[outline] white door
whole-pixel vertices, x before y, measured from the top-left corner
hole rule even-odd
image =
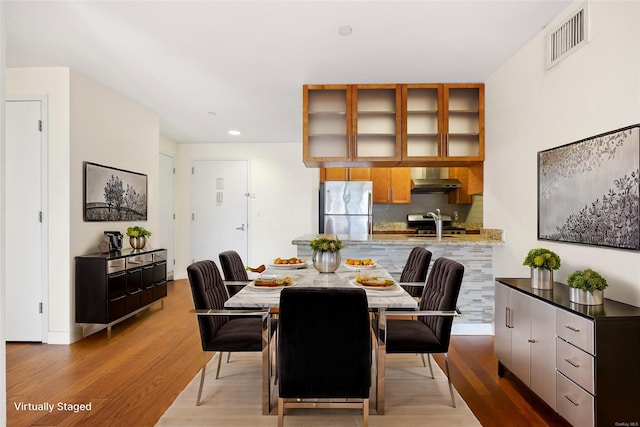
[[[160,209],[160,239],[157,245],[167,249],[167,277],[172,280],[175,261],[174,249],[175,241],[175,228],[174,187],[174,179],[175,173],[173,157],[160,153],[159,177],[160,183],[159,199]]]
[[[47,285],[44,266],[46,241],[43,224],[45,202],[43,202],[46,187],[43,182],[46,172],[43,149],[45,137],[41,129],[46,129],[44,99],[37,100],[6,100],[6,209],[5,224],[7,249],[5,253],[6,281],[6,341],[47,341],[42,331],[46,317],[42,314],[44,306],[43,291]]]
[[[191,233],[191,261],[212,260],[219,264],[219,253],[228,250],[233,250],[239,253],[246,266],[248,257],[248,160],[197,160],[193,162],[191,204],[192,210]]]

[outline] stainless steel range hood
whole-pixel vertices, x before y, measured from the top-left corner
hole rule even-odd
[[[427,178],[425,179],[414,179],[414,186],[411,191],[412,194],[443,193],[446,193],[461,187],[462,183],[458,179],[444,178]]]

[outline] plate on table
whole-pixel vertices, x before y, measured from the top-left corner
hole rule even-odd
[[[385,292],[388,291],[394,291],[399,289],[398,285],[393,279],[385,278],[378,278],[371,277],[367,278],[357,279],[352,279],[348,282],[351,284],[368,290]]]
[[[308,261],[300,258],[290,257],[292,258],[277,258],[272,261],[269,265],[270,268],[293,269],[297,269],[306,268],[310,265]]]
[[[255,289],[267,290],[274,289],[278,289],[286,287],[293,285],[293,281],[290,277],[270,276],[262,276],[253,280],[248,286]]]
[[[377,267],[377,263],[370,258],[364,259],[357,259],[347,258],[343,264],[345,267],[353,269],[373,269]]]

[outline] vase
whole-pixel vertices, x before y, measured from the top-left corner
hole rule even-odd
[[[570,287],[570,293],[569,297],[570,301],[578,304],[587,305],[599,305],[603,304],[604,292],[603,290],[595,290],[592,292]]]
[[[314,268],[321,273],[333,273],[339,268],[341,260],[341,254],[339,251],[335,252],[325,251],[319,251],[313,250],[312,260]]]
[[[146,237],[144,236],[139,236],[137,237],[129,237],[129,242],[132,248],[135,249],[143,249],[146,244]]]
[[[553,275],[553,270],[544,269],[536,268],[531,268],[531,289],[539,289],[552,290],[554,282]]]

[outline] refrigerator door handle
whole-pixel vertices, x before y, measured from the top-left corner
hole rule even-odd
[[[369,235],[373,235],[373,222],[372,218],[373,214],[372,208],[373,202],[372,192],[368,192],[368,212],[369,220],[368,218],[369,226]]]

